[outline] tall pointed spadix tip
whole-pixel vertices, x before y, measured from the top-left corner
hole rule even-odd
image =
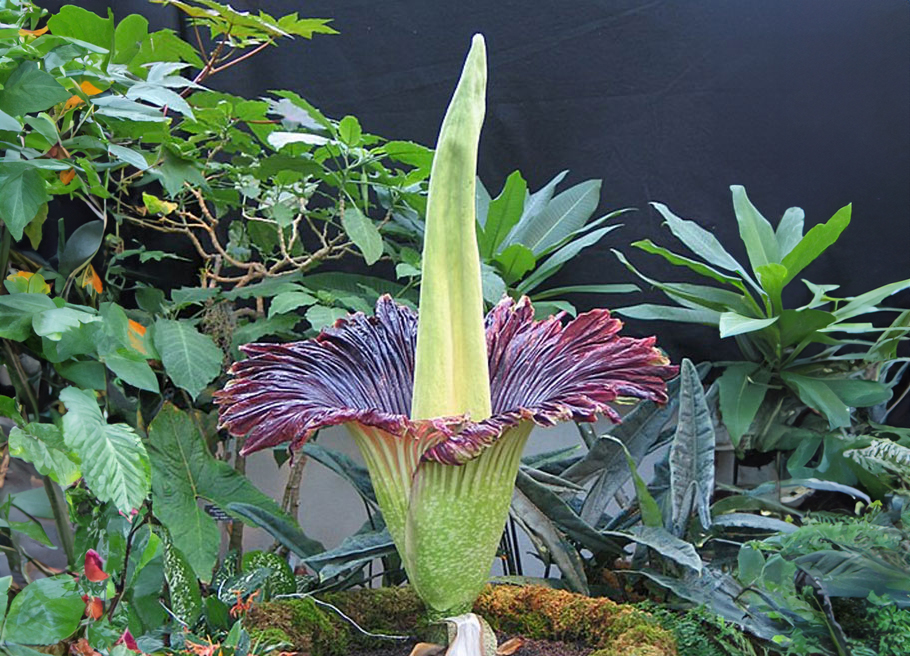
[[[421,289],[411,417],[415,419],[467,414],[476,421],[490,417],[491,407],[480,264],[475,228],[475,186],[479,140],[485,111],[486,51],[483,37],[475,34],[458,83],[442,123],[430,176]]]

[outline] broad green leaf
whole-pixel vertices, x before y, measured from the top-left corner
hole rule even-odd
[[[778,316],[762,319],[758,319],[744,316],[734,312],[724,312],[720,314],[719,326],[721,338],[731,337],[737,335],[744,334],[761,330],[777,322]]]
[[[782,292],[787,275],[787,269],[778,263],[770,263],[754,268],[762,288],[768,296],[775,314],[779,314],[782,310]]]
[[[869,407],[884,403],[891,399],[893,390],[879,381],[851,379],[827,378],[824,383],[849,407]]]
[[[373,221],[366,216],[355,205],[345,209],[341,222],[346,234],[362,253],[367,265],[372,265],[383,255],[383,241],[380,233]]]
[[[0,295],[0,338],[9,339],[15,341],[25,341],[32,333],[32,317],[36,314],[55,309],[57,307],[49,297],[43,294],[27,294]]]
[[[69,37],[93,44],[105,49],[111,49],[114,44],[114,24],[113,17],[103,18],[92,12],[80,7],[72,5],[65,5],[47,21],[52,35]]]
[[[727,275],[720,272],[715,269],[695,260],[684,257],[657,245],[649,240],[638,240],[630,245],[649,253],[659,255],[672,265],[685,267],[700,275],[711,278],[719,282],[731,285],[739,289],[745,293],[746,289],[742,282],[739,278]]]
[[[0,92],[0,110],[11,116],[22,116],[26,114],[44,111],[59,103],[66,101],[71,95],[52,75],[39,69],[37,63],[30,61],[23,61],[9,77],[4,84],[4,88]]]
[[[143,171],[148,169],[149,165],[144,156],[140,151],[133,149],[113,144],[108,144],[107,148],[110,155],[121,161],[133,166],[138,169]],[[142,195],[144,200],[145,194]]]
[[[782,258],[789,254],[796,245],[800,242],[803,237],[804,221],[805,213],[801,208],[795,207],[791,207],[785,211],[778,225],[775,235],[778,245],[780,257]]]
[[[716,311],[704,309],[700,310],[652,304],[641,304],[637,305],[614,309],[617,313],[630,318],[644,320],[654,320],[689,323],[695,323],[715,326],[719,325],[721,314]]]
[[[131,428],[124,424],[108,424],[101,412],[92,392],[69,387],[60,392],[60,398],[68,410],[63,417],[63,435],[66,445],[78,455],[82,463],[83,476],[93,494],[102,501],[112,503],[127,516],[143,503],[149,491],[149,463],[145,448],[139,438]]]
[[[0,110],[0,130],[18,132],[22,129],[22,124],[15,118]]]
[[[567,262],[573,258],[584,249],[596,243],[605,235],[615,229],[621,227],[619,224],[598,229],[570,242],[552,254],[529,275],[517,288],[520,293],[528,293],[544,282],[548,278],[553,275]]]
[[[527,194],[527,186],[526,182],[519,172],[515,171],[507,178],[502,191],[498,197],[490,201],[483,226],[478,229],[477,240],[481,257],[485,260],[489,260],[502,250],[503,242],[521,218]]]
[[[533,269],[536,262],[535,256],[530,249],[520,243],[516,243],[508,246],[500,253],[493,258],[500,266],[500,270],[503,278],[506,283],[513,283],[521,278],[524,274]]]
[[[329,307],[321,305],[312,305],[306,312],[305,317],[313,329],[318,331],[333,325],[339,319],[348,316],[349,312],[343,308]]]
[[[735,214],[739,228],[740,235],[746,247],[751,266],[754,272],[759,275],[758,268],[769,264],[779,263],[780,259],[778,243],[773,229],[769,222],[761,215],[748,198],[744,187],[735,184],[731,189]]]
[[[417,331],[411,418],[419,419],[467,413],[477,422],[489,417],[491,412],[486,339],[483,322],[484,306],[480,264],[476,234],[476,175],[478,146],[485,110],[486,76],[486,48],[482,35],[475,35],[458,83],[441,126],[429,183],[423,256],[423,273],[419,302],[421,317]]]
[[[683,536],[691,513],[697,512],[703,528],[707,529],[711,526],[710,505],[714,487],[714,462],[715,434],[711,415],[697,370],[690,360],[684,358],[680,372],[681,379],[679,413],[676,432],[671,443],[669,457],[671,514],[666,525],[674,535]]]
[[[55,365],[55,368],[62,377],[83,389],[106,390],[106,381],[105,368],[103,364],[94,360],[86,360],[84,361],[71,361],[65,362]]]
[[[815,332],[828,326],[834,322],[836,317],[831,313],[813,309],[801,309],[797,310],[784,310],[780,315],[778,326],[780,330],[780,344],[784,348],[801,343]]]
[[[601,180],[588,180],[572,187],[554,197],[535,214],[529,214],[509,238],[509,243],[520,243],[530,248],[535,255],[540,255],[559,243],[566,237],[583,226],[590,218],[599,203],[601,187]]]
[[[481,266],[481,277],[483,298],[489,304],[494,305],[502,299],[503,295],[507,293],[507,286],[505,282],[495,269],[495,268],[484,263]]]
[[[722,418],[734,446],[738,446],[742,437],[748,430],[767,392],[767,384],[770,378],[769,372],[754,363],[737,363],[727,367],[718,382]]]
[[[126,349],[116,349],[118,350],[105,354],[102,358],[106,366],[118,377],[124,382],[140,389],[159,394],[159,386],[157,377],[147,362],[145,357]]]
[[[60,272],[64,275],[68,275],[83,266],[94,257],[102,243],[104,231],[104,223],[99,220],[94,220],[80,226],[68,237],[60,261]]]
[[[283,514],[273,501],[254,487],[252,483],[227,464],[214,458],[198,428],[189,415],[170,404],[166,404],[149,426],[149,452],[152,474],[152,494],[156,516],[167,528],[175,545],[186,558],[198,578],[209,582],[220,545],[219,531],[214,521],[197,503],[198,499],[209,500],[228,512],[231,502],[248,504],[263,508],[277,515]]]
[[[850,299],[847,303],[833,312],[838,321],[843,321],[859,315],[874,311],[878,303],[890,296],[906,289],[910,287],[910,278],[885,285]]]
[[[163,319],[159,318],[154,325],[154,345],[160,356],[166,372],[175,385],[185,390],[194,398],[221,373],[224,355],[209,336],[201,334],[188,321]]]
[[[746,542],[740,549],[737,560],[738,568],[737,577],[741,583],[748,586],[756,582],[760,577],[765,564],[765,559],[761,550]]]
[[[133,101],[121,96],[110,95],[92,97],[90,101],[95,109],[95,114],[140,124],[144,122],[148,123],[163,122],[169,121],[158,108]]]
[[[30,423],[23,428],[15,427],[11,430],[9,437],[10,454],[31,463],[40,474],[49,476],[63,487],[69,486],[81,477],[79,458],[66,446],[59,428],[53,424]]]
[[[42,204],[34,218],[28,224],[24,230],[24,235],[28,238],[33,250],[37,251],[41,243],[44,233],[43,229],[49,210],[48,203]]]
[[[165,148],[163,160],[159,166],[151,171],[157,175],[168,194],[173,197],[183,189],[184,183],[196,188],[205,188],[207,184],[195,162],[183,158],[176,155],[169,150]]]
[[[22,164],[0,164],[0,217],[15,241],[20,240],[26,227],[38,214],[48,199],[44,181],[39,172],[35,169]]]
[[[535,219],[550,202],[554,195],[556,186],[563,180],[568,173],[567,169],[554,176],[544,187],[529,195],[525,202],[522,215],[512,232],[506,239],[503,245],[508,245],[512,243],[516,243],[515,235],[524,230],[524,226]]]
[[[358,146],[362,137],[362,130],[359,122],[357,118],[349,115],[344,117],[338,124],[338,132],[340,140],[350,147]]]
[[[852,205],[848,205],[836,212],[828,222],[814,226],[792,249],[780,262],[788,271],[784,284],[788,283],[830,246],[835,242],[843,231],[850,224]]]
[[[25,586],[10,605],[3,631],[3,639],[9,643],[16,643],[24,645],[51,645],[71,636],[77,629],[85,611],[85,603],[82,599],[75,580],[68,574],[54,577],[38,579]]]
[[[780,375],[786,384],[797,392],[798,397],[807,405],[822,414],[828,420],[829,426],[832,430],[850,425],[850,415],[848,407],[831,388],[824,379],[813,378],[790,372],[784,372]]]
[[[864,360],[868,362],[882,362],[891,360],[897,357],[897,348],[901,342],[910,331],[910,310],[906,310],[899,315],[890,325],[888,329],[879,337],[864,357]]]
[[[661,526],[654,526],[647,525],[634,527],[630,532],[610,531],[604,531],[605,535],[616,537],[624,537],[652,549],[662,556],[699,573],[702,571],[702,561],[693,544],[675,537]]]
[[[149,23],[144,17],[138,14],[130,14],[117,24],[114,35],[114,43],[115,51],[112,62],[116,64],[128,64],[133,57],[138,53],[141,43],[147,38]]]
[[[32,320],[34,333],[54,341],[59,341],[64,334],[72,330],[79,329],[82,325],[99,321],[99,316],[69,307],[56,308],[33,315]]]
[[[308,307],[318,303],[318,299],[305,291],[288,291],[276,295],[272,300],[269,307],[268,317],[270,318],[276,315],[291,312],[301,307]]]
[[[728,513],[715,516],[714,521],[715,526],[735,528],[745,528],[774,533],[791,533],[797,531],[797,526],[791,523],[772,517],[749,513]]]
[[[738,273],[745,279],[751,281],[743,266],[728,253],[713,234],[693,221],[681,219],[674,214],[662,203],[650,203],[664,218],[673,234],[694,253],[709,263],[726,270]]]

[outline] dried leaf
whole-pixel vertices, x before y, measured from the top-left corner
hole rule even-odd
[[[510,656],[520,650],[524,643],[524,639],[520,637],[515,637],[508,640],[498,647],[496,652],[497,656]]]
[[[423,642],[416,644],[410,653],[410,656],[433,656],[444,653],[446,646],[430,643],[425,643]]]

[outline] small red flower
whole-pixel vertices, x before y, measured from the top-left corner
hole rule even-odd
[[[136,641],[128,629],[123,632],[123,633],[114,644],[114,646],[122,644],[130,650],[141,653],[141,652]]]
[[[90,597],[87,595],[83,595],[82,600],[86,603],[85,616],[97,621],[103,616],[104,610],[104,600],[98,597]]]
[[[103,563],[99,554],[95,550],[91,549],[86,552],[84,569],[86,577],[90,582],[98,582],[106,580],[109,575],[103,571]]]

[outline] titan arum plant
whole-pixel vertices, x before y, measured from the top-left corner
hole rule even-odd
[[[638,339],[617,336],[622,323],[605,310],[593,310],[563,325],[563,314],[536,322],[530,301],[505,297],[484,319],[479,256],[475,232],[475,186],[478,145],[485,108],[486,62],[484,39],[477,35],[440,130],[430,181],[419,315],[386,296],[379,300],[373,317],[358,313],[341,320],[312,340],[285,344],[249,344],[242,349],[248,358],[232,366],[233,378],[217,396],[223,426],[236,436],[246,436],[244,454],[288,442],[297,449],[320,427],[343,424],[349,428],[369,468],[377,499],[411,584],[437,618],[465,614],[487,581],[508,510],[523,448],[534,424],[547,427],[566,420],[593,421],[599,412],[618,422],[619,414],[607,404],[622,396],[666,402],[666,380],[677,373],[650,338]]]

